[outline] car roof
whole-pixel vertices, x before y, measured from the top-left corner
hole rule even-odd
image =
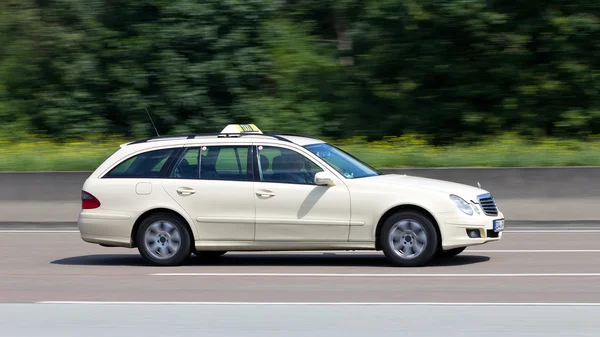
[[[325,141],[308,136],[284,133],[270,134],[230,134],[217,133],[213,134],[195,134],[175,135],[159,136],[142,139],[120,145],[122,148],[131,146],[136,148],[143,147],[153,147],[154,145],[165,146],[169,146],[203,144],[215,144],[238,143],[242,140],[244,142],[254,142],[259,141],[265,143],[271,143],[280,144],[291,143],[300,146],[304,146],[312,144],[324,143]]]
[[[293,146],[300,147],[312,144],[321,144],[326,142],[315,137],[286,133],[263,133],[252,124],[246,125],[241,125],[233,124],[228,126],[219,133],[205,134],[196,134],[170,135],[151,137],[121,144],[119,148],[96,169],[95,173],[99,174],[108,168],[115,162],[136,153],[176,147],[191,146],[237,144],[259,143],[264,144],[282,145],[289,144]]]

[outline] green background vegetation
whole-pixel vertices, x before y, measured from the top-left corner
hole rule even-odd
[[[0,170],[91,169],[123,142],[155,133],[144,110],[149,109],[161,134],[215,132],[228,123],[256,123],[262,130],[296,132],[329,138],[378,167],[407,166],[494,166],[599,165],[597,134],[600,130],[600,2],[593,0],[534,0],[518,2],[505,0],[202,0],[4,0],[0,2],[0,116]]]

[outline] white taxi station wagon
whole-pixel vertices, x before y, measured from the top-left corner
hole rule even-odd
[[[104,246],[136,248],[145,259],[156,265],[181,265],[192,253],[204,257],[216,257],[232,251],[381,250],[394,266],[425,266],[437,256],[455,256],[467,247],[501,239],[505,220],[490,193],[477,187],[444,181],[397,174],[383,174],[346,152],[326,142],[306,136],[262,133],[254,124],[244,125],[229,125],[216,134],[159,136],[124,144],[97,168],[85,182],[82,189],[82,208],[78,221],[82,240]]]

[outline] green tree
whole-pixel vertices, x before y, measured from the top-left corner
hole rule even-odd
[[[520,3],[504,0],[367,0],[292,0],[278,1],[256,0],[4,0],[0,4],[0,136],[18,138],[20,132],[45,133],[59,139],[113,133],[135,137],[153,134],[145,109],[151,113],[161,134],[216,131],[228,123],[256,122],[262,129],[300,132],[335,137],[365,135],[374,138],[411,132],[429,135],[437,145],[461,139],[479,139],[484,135],[518,129],[523,134],[583,137],[600,132],[600,18],[600,2],[588,0],[564,1],[555,0]]]
[[[598,104],[598,52],[600,40],[600,28],[597,15],[600,11],[599,3],[588,1],[567,2],[557,1],[535,1],[524,4],[505,1],[465,0],[442,1],[432,0],[402,2],[382,0],[367,2],[352,23],[357,82],[365,90],[359,97],[361,107],[373,107],[357,112],[356,124],[362,133],[380,136],[412,131],[435,135],[436,143],[448,142],[462,135],[477,135],[516,129],[533,133],[537,130],[549,135],[566,134],[576,131],[596,132]]]

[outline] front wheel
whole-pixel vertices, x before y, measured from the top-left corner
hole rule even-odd
[[[408,267],[417,267],[426,265],[433,259],[437,250],[438,240],[437,233],[434,224],[425,216],[417,212],[411,211],[401,211],[389,217],[385,222],[381,231],[381,237],[380,237],[382,249],[385,255],[395,266]]]
[[[191,238],[189,232],[184,224],[176,217],[167,213],[161,213],[152,215],[144,220],[141,224],[137,233],[137,244],[140,254],[148,261],[155,265],[172,266],[180,265],[190,256],[191,250]]]

